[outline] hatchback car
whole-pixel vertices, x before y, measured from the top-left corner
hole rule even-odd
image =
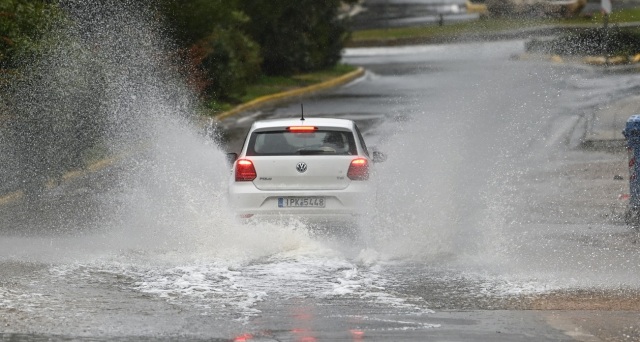
[[[240,217],[277,218],[296,216],[312,222],[352,219],[363,213],[375,190],[372,186],[372,163],[383,161],[386,157],[380,152],[369,153],[364,140],[356,124],[352,120],[321,118],[264,120],[255,122],[250,129],[240,153],[229,153],[229,159],[233,164],[228,189],[228,198],[233,208]]]

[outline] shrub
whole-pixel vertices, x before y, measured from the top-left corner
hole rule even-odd
[[[39,42],[42,37],[42,33],[48,31],[53,24],[60,17],[60,12],[57,6],[49,1],[41,0],[0,0],[0,69],[15,68],[19,65],[20,61],[25,59],[36,52],[39,46]]]
[[[188,54],[192,72],[192,81],[199,93],[206,94],[208,98],[227,100],[240,97],[245,93],[246,87],[260,75],[260,65],[259,48],[255,43],[240,31],[220,28],[216,28],[211,34],[192,45]]]
[[[271,75],[284,75],[321,69],[333,65],[339,61],[343,44],[347,37],[347,29],[346,22],[338,17],[338,9],[342,2],[338,0],[300,0],[296,1],[282,0],[263,1],[259,0],[243,0],[240,8],[249,16],[250,20],[245,26],[248,33],[262,48],[262,55],[263,59],[262,68],[265,73]]]
[[[250,19],[238,9],[237,0],[214,1],[206,0],[164,0],[159,7],[166,19],[169,32],[180,50],[191,83],[201,96],[205,98],[226,100],[240,96],[244,93],[246,86],[260,75],[260,53],[259,46],[247,35],[242,31],[241,26]]]

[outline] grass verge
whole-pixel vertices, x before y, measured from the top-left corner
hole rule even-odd
[[[592,26],[598,26],[603,24],[603,15],[599,13],[567,19],[557,18],[526,18],[522,19],[504,18],[493,18],[489,17],[474,21],[453,23],[440,26],[431,25],[427,26],[379,29],[362,30],[353,32],[347,46],[363,46],[390,45],[402,43],[420,42],[424,43],[446,41],[471,34],[489,34],[509,30],[515,30],[545,26],[573,26],[577,25]],[[640,21],[640,9],[633,8],[613,12],[609,17],[609,24],[613,25]]]

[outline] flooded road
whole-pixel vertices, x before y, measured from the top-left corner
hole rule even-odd
[[[344,62],[367,67],[368,75],[352,84],[305,101],[305,115],[352,118],[362,127],[368,144],[388,154],[388,160],[375,169],[379,193],[368,217],[363,219],[356,237],[320,234],[293,220],[279,223],[237,222],[224,203],[228,171],[222,150],[179,115],[175,115],[162,87],[141,94],[150,98],[130,104],[141,114],[155,113],[153,124],[145,125],[144,146],[124,146],[124,156],[105,167],[50,187],[37,200],[16,199],[0,206],[0,340],[218,340],[245,341],[386,340],[567,341],[595,339],[596,332],[571,320],[551,319],[548,309],[572,309],[564,305],[549,306],[555,296],[573,295],[575,305],[597,296],[635,303],[640,267],[636,234],[620,222],[624,203],[617,200],[628,184],[613,178],[626,173],[626,153],[580,150],[578,141],[592,111],[638,90],[640,79],[633,73],[613,74],[582,66],[554,65],[546,61],[515,61],[510,57],[523,51],[523,40],[487,43],[346,50]],[[228,149],[236,148],[244,127],[257,118],[298,116],[298,103],[227,119],[218,125],[228,138]],[[613,331],[634,339],[638,332],[629,326]]]

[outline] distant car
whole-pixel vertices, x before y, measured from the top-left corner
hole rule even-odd
[[[250,128],[240,154],[230,153],[228,157],[233,166],[228,188],[228,197],[231,205],[239,216],[245,218],[279,218],[295,216],[311,222],[321,222],[352,219],[363,213],[367,202],[374,194],[371,168],[373,163],[384,161],[386,157],[380,152],[369,152],[357,125],[352,120],[321,118],[280,119],[257,121]]]

